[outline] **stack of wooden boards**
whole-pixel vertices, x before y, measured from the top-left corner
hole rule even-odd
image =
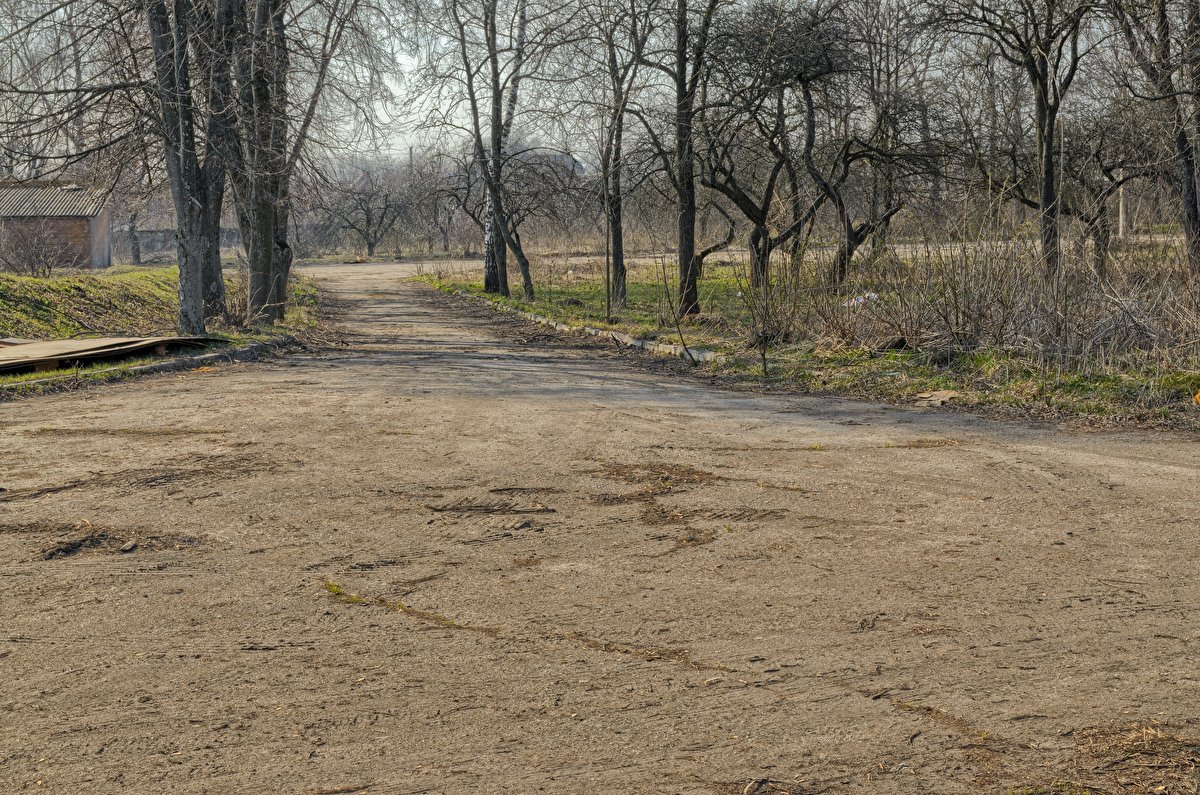
[[[162,356],[174,348],[202,346],[214,340],[206,337],[101,337],[99,338],[41,341],[33,341],[14,339],[0,339],[0,373],[49,371],[95,360],[124,358],[137,354],[151,353]]]

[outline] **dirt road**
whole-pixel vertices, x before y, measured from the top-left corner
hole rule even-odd
[[[697,792],[922,793],[1038,792],[1070,782],[1105,792],[1195,792],[1200,779],[1198,495],[1200,447],[1193,438],[1147,434],[1085,435],[870,404],[735,394],[586,342],[482,315],[402,279],[399,267],[361,266],[317,271],[347,303],[345,347],[0,405],[0,792],[133,793]]]

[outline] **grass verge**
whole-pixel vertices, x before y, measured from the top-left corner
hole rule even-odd
[[[1070,420],[1079,424],[1102,426],[1125,425],[1200,429],[1200,408],[1195,397],[1200,389],[1200,362],[1158,362],[1152,356],[1128,357],[1084,370],[1062,367],[1035,357],[985,347],[967,352],[887,350],[810,338],[771,346],[765,376],[758,351],[747,348],[750,317],[739,295],[738,282],[732,273],[706,273],[702,301],[708,314],[681,324],[687,345],[721,351],[727,358],[708,367],[734,384],[752,389],[801,391],[809,394],[856,397],[893,403],[914,403],[933,392],[953,392],[952,406],[988,409],[996,413]],[[454,278],[422,277],[433,286],[447,292],[464,292],[504,306],[544,316],[562,323],[617,330],[644,339],[678,343],[678,333],[663,284],[649,281],[629,281],[627,307],[606,319],[604,285],[593,280],[562,281],[529,301],[518,295],[506,298],[484,293],[481,282]]]

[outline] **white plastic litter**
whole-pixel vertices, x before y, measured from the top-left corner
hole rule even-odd
[[[846,301],[844,305],[848,307],[853,307],[878,301],[879,297],[877,293],[873,292],[868,292],[868,293],[851,298]]]

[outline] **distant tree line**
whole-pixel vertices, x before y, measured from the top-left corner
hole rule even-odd
[[[935,0],[603,0],[585,5],[557,0],[433,0],[421,6],[423,58],[408,83],[421,128],[467,150],[459,172],[473,175],[486,207],[485,286],[506,293],[505,253],[516,258],[530,292],[520,220],[508,210],[524,193],[530,151],[567,151],[590,166],[584,185],[605,222],[617,304],[624,300],[624,238],[631,198],[653,196],[671,209],[680,314],[700,311],[697,283],[706,257],[723,248],[733,228],[748,250],[753,284],[768,280],[775,260],[794,261],[814,233],[837,248],[826,278],[831,289],[844,282],[861,250],[885,247],[897,223],[916,218],[941,239],[983,234],[1003,217],[1032,217],[1044,278],[1058,278],[1067,234],[1087,243],[1089,266],[1103,278],[1127,191],[1170,202],[1163,220],[1179,230],[1192,272],[1200,275],[1200,223],[1195,149],[1200,122],[1200,51],[1193,40],[1200,12],[1190,0]],[[699,235],[698,219],[706,210],[728,219]]]

